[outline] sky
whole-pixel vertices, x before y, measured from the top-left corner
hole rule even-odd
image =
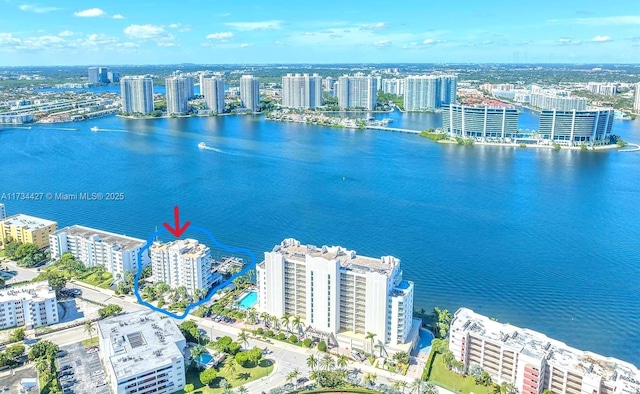
[[[315,2],[282,0],[266,1],[167,0],[93,1],[61,0],[0,0],[0,66],[57,65],[160,64],[198,63],[203,64],[342,63],[640,63],[640,0],[595,1],[591,0],[535,0],[475,0],[453,1],[405,0],[396,1],[328,0]]]

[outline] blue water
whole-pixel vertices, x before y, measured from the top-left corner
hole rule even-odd
[[[254,306],[258,300],[258,296],[257,292],[253,291],[251,291],[241,298],[239,302],[239,307],[242,309],[248,309]]]
[[[421,329],[419,334],[419,338],[417,343],[415,347],[415,349],[422,353],[426,353],[427,355],[431,350],[431,344],[434,337],[432,333],[426,330]]]
[[[430,310],[436,305],[453,311],[462,305],[502,321],[537,330],[576,347],[640,364],[640,251],[640,153],[558,151],[502,147],[441,145],[410,134],[325,128],[311,125],[268,122],[253,116],[219,117],[148,120],[128,120],[112,117],[71,125],[80,131],[59,130],[54,126],[35,126],[30,130],[0,127],[0,194],[20,192],[125,192],[125,201],[4,201],[9,213],[22,212],[56,220],[63,226],[78,223],[145,239],[166,221],[173,221],[173,205],[179,205],[182,219],[210,230],[222,244],[249,248],[258,256],[286,237],[296,237],[304,243],[342,245],[369,256],[395,255],[403,261],[404,278],[415,282],[415,307]],[[438,124],[438,114],[394,114],[394,127],[423,129]],[[640,121],[617,121],[613,132],[630,141],[640,142]],[[111,131],[94,133],[88,129],[95,125]],[[216,150],[197,149],[201,141]]]
[[[213,360],[213,358],[210,354],[206,353],[203,353],[194,359],[196,362],[202,365],[206,365]]]

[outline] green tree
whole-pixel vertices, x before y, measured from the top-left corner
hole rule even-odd
[[[297,384],[297,379],[300,375],[301,374],[299,370],[296,368],[290,372],[286,375],[286,381],[288,382],[292,381],[296,382],[296,386]]]
[[[313,372],[315,369],[318,365],[318,359],[312,354],[308,356],[306,360],[307,365]]]
[[[52,271],[46,274],[49,285],[56,293],[57,294],[59,294],[62,289],[65,288],[67,282],[67,278],[63,275],[55,272],[56,271]]]
[[[321,366],[327,371],[331,370],[334,366],[334,361],[332,356],[328,354],[325,354],[320,361]]]
[[[86,321],[84,325],[84,331],[85,333],[89,333],[90,337],[91,341],[92,339],[93,333],[96,329],[94,323],[91,321]]]
[[[223,368],[223,371],[230,376],[231,376],[237,372],[238,368],[238,364],[235,359],[236,358],[230,358],[225,364]]]
[[[189,383],[190,384],[186,384],[183,389],[185,393],[189,393],[194,391],[195,390],[195,386],[194,385]]]
[[[99,309],[98,312],[100,319],[104,319],[108,317],[114,316],[120,314],[122,311],[122,307],[118,305],[114,304],[109,304],[104,307]]]
[[[247,346],[248,347],[249,342],[248,341],[248,335],[246,331],[244,330],[242,330],[240,334],[238,336],[238,342],[244,345],[246,349]]]
[[[303,324],[301,318],[298,316],[294,316],[292,320],[292,327],[297,331],[295,332],[299,335],[303,326]]]
[[[423,382],[420,378],[415,378],[410,385],[410,391],[411,393],[422,394],[422,390]]]
[[[199,374],[199,378],[201,383],[208,386],[216,379],[217,375],[217,373],[215,369],[206,369]]]
[[[322,352],[325,352],[327,349],[327,345],[324,341],[320,341],[317,346],[318,350]]]
[[[289,326],[290,321],[291,317],[292,316],[287,313],[286,313],[281,317],[280,321],[287,331],[290,331]]]
[[[393,360],[394,360],[401,364],[408,365],[410,362],[410,356],[408,352],[404,351],[396,352],[393,356]]]
[[[46,340],[38,342],[31,346],[28,356],[29,360],[35,360],[39,358],[53,358],[59,350],[58,345]]]
[[[8,359],[10,359],[14,360],[25,353],[25,346],[21,344],[15,344],[10,346],[6,349],[5,353]]]
[[[424,383],[423,388],[423,393],[426,394],[438,394],[439,392],[437,387],[432,381],[428,381]]]
[[[348,364],[348,360],[347,356],[341,354],[337,356],[336,364],[338,368],[344,369],[347,365]]]
[[[13,342],[21,341],[25,338],[26,334],[26,331],[24,327],[19,327],[12,332],[9,338],[10,341]]]
[[[187,320],[189,321],[185,321],[179,325],[179,329],[187,341],[188,342],[197,342],[197,338],[199,337],[199,329],[195,322]]]
[[[7,355],[5,353],[1,352],[0,353],[0,367],[2,367],[8,364],[9,363],[9,359]]]
[[[364,377],[364,381],[371,386],[373,386],[374,385],[377,378],[377,375],[374,373],[365,373]]]
[[[369,339],[371,342],[371,356],[374,357],[374,352],[373,354],[374,348],[374,339],[376,336],[376,334],[372,332],[367,332],[365,338],[365,339]]]

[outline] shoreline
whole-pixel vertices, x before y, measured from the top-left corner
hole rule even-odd
[[[579,151],[583,151],[582,147],[578,146],[562,146],[558,149],[551,145],[532,144],[528,144],[525,146],[520,146],[520,144],[514,143],[483,142],[478,142],[474,141],[472,145],[493,146],[502,146],[515,148],[522,149],[533,148],[540,149],[575,150]],[[610,144],[606,145],[602,145],[591,147],[587,147],[586,151],[605,151],[617,149],[620,150],[622,148],[616,144]],[[435,141],[436,143],[445,144],[458,144],[457,141],[451,140],[441,140],[439,141]],[[635,144],[629,143],[629,145],[637,145]],[[631,150],[627,151],[631,153]]]

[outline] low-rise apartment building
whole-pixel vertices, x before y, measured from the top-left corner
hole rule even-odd
[[[7,288],[0,290],[0,329],[4,329],[14,327],[25,327],[30,329],[57,323],[59,319],[57,307],[57,303],[55,291],[50,288],[47,282],[37,282],[24,286]]]
[[[49,246],[49,235],[57,229],[57,222],[22,214],[17,214],[6,218],[0,221],[0,239],[4,241],[9,240],[24,244],[29,243],[35,244],[41,249]],[[5,248],[1,244],[0,248]]]

